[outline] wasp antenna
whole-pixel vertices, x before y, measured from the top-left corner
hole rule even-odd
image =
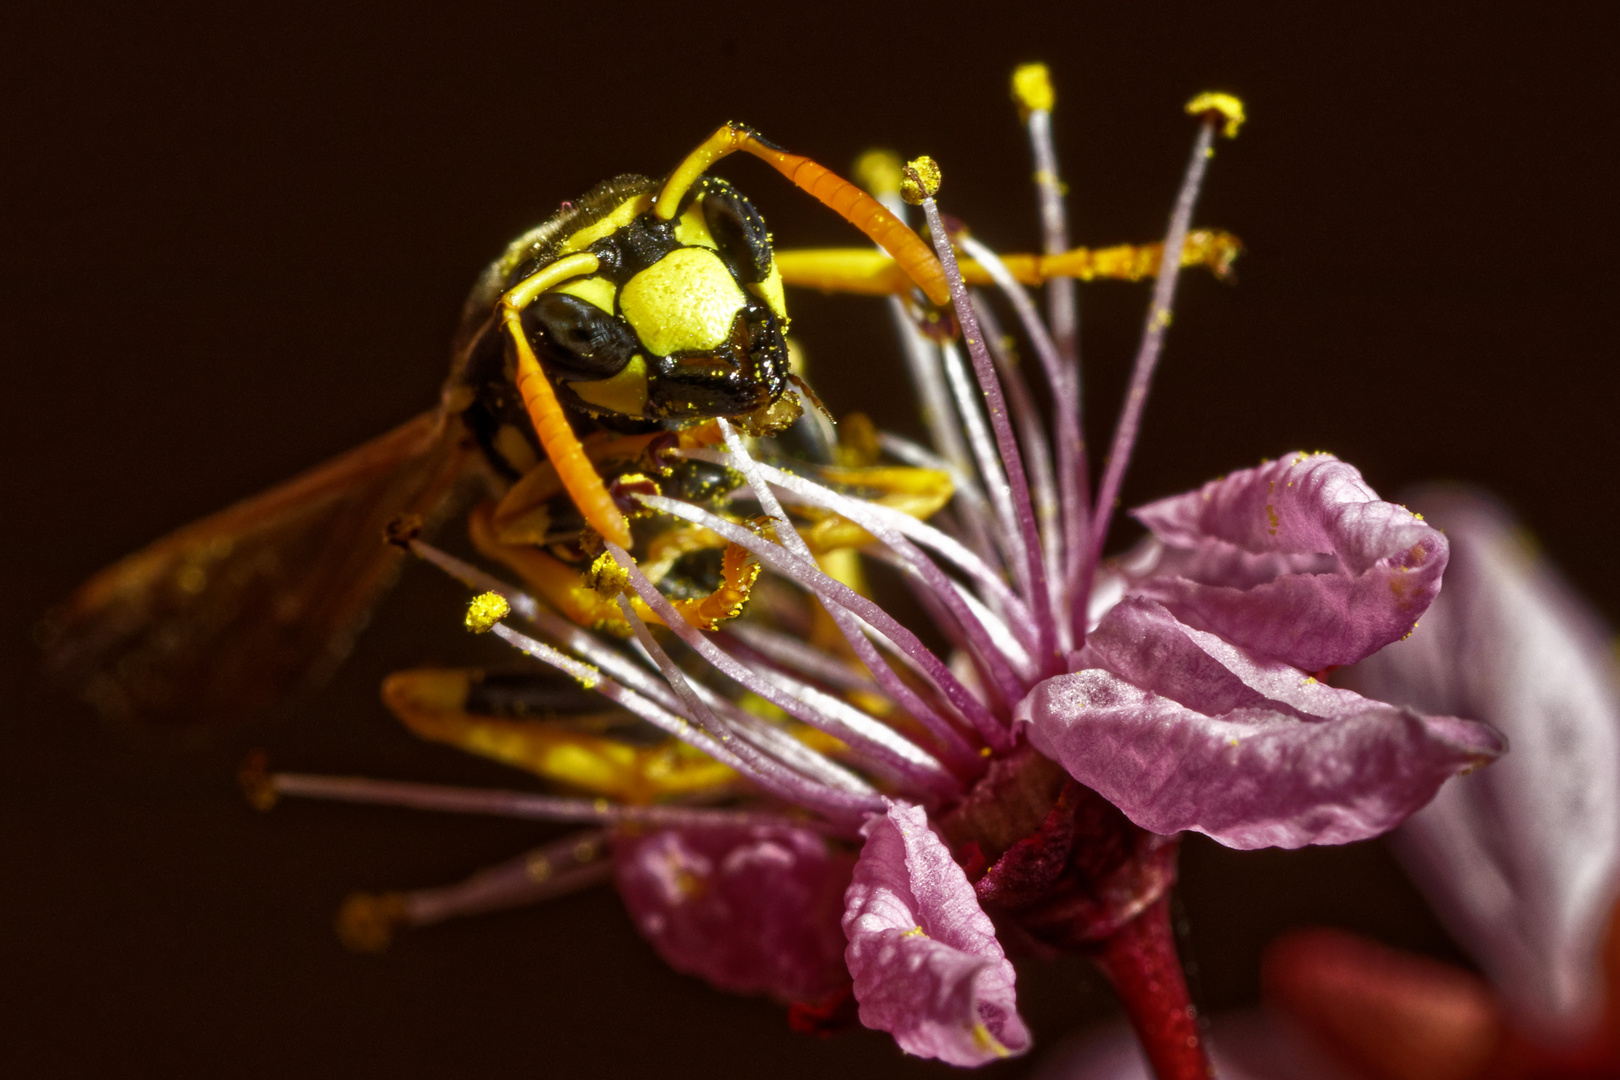
[[[690,153],[670,175],[656,200],[655,213],[665,221],[673,217],[688,190],[717,161],[740,150],[763,161],[845,219],[887,252],[934,304],[946,305],[951,298],[941,263],[919,236],[862,189],[808,158],[783,151],[744,125],[728,122]]]

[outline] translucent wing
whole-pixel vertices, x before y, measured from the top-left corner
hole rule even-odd
[[[177,531],[96,574],[47,617],[43,630],[47,672],[112,717],[167,727],[212,726],[236,720],[298,688],[318,683],[344,658],[378,597],[394,580],[404,553],[383,541],[384,528],[400,514],[417,514],[430,519],[442,513],[457,482],[471,467],[460,420],[436,409],[290,481]]]

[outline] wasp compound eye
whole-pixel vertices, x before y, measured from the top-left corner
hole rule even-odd
[[[627,364],[639,347],[635,334],[612,314],[580,298],[564,294],[546,293],[525,309],[520,316],[523,330],[536,354],[549,372],[564,379],[594,380],[614,376]]]
[[[701,204],[706,225],[722,256],[739,279],[746,283],[763,282],[769,274],[772,262],[770,239],[764,220],[755,207],[729,184],[711,180]]]

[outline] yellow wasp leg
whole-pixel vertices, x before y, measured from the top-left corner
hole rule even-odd
[[[836,486],[883,492],[875,498],[867,496],[868,500],[900,511],[920,520],[926,520],[948,503],[954,492],[954,486],[948,474],[937,470],[895,466],[862,468],[826,467],[819,470],[822,479]],[[874,538],[862,527],[834,513],[801,508],[799,512],[814,519],[814,524],[802,533],[813,552],[820,553],[850,547],[861,547],[874,542]]]
[[[774,256],[784,284],[836,292],[881,295],[903,294],[912,288],[912,280],[898,264],[882,252],[854,248],[778,250]],[[1136,281],[1157,275],[1162,256],[1162,243],[1122,245],[1098,249],[1080,248],[1054,255],[1010,254],[1001,258],[1016,280],[1034,286],[1058,277]],[[1217,278],[1225,279],[1242,246],[1234,235],[1220,230],[1195,230],[1189,233],[1182,257],[1182,267],[1208,267]],[[974,260],[965,258],[958,261],[965,282],[970,285],[993,285],[989,272]]]
[[[543,543],[549,528],[543,505],[566,490],[554,463],[543,460],[527,472],[511,487],[495,508],[492,522],[496,536],[504,543]],[[654,434],[627,436],[598,431],[581,441],[582,451],[594,467],[602,462],[619,460],[636,461],[642,457],[648,445],[660,435]]]
[[[663,221],[673,218],[686,191],[717,161],[740,150],[765,162],[852,224],[892,257],[903,274],[938,306],[949,304],[949,289],[938,257],[916,233],[860,188],[806,157],[785,152],[766,141],[747,126],[732,122],[725,124],[686,157],[668,177],[656,201],[655,212]]]
[[[673,739],[651,746],[632,745],[581,728],[589,725],[589,717],[576,724],[568,718],[520,718],[477,715],[466,710],[468,694],[483,673],[469,670],[419,669],[392,674],[382,685],[384,704],[416,735],[519,768],[547,779],[627,803],[647,803],[663,797],[725,792],[738,778],[729,768]]]
[[[520,321],[522,311],[542,293],[568,279],[594,273],[600,266],[595,256],[581,251],[555,260],[507,291],[498,304],[500,317],[515,345],[517,360],[516,384],[546,455],[584,518],[603,537],[627,547],[631,542],[628,522],[611,497],[603,481],[587,457],[543,369],[528,342]]]

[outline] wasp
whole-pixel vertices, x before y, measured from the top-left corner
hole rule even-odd
[[[713,420],[727,417],[755,436],[780,431],[794,420],[809,389],[790,367],[784,286],[870,294],[913,294],[922,303],[948,308],[946,277],[932,248],[875,197],[808,158],[788,153],[744,125],[728,122],[659,180],[627,174],[606,181],[512,242],[478,279],[466,303],[439,402],[415,419],[296,478],[167,536],[93,576],[46,620],[47,668],[108,713],[170,727],[226,722],[318,682],[344,658],[373,605],[401,568],[400,524],[441,520],[470,485],[482,491],[469,523],[479,550],[507,564],[558,611],[587,626],[604,617],[578,579],[604,537],[670,569],[703,546],[657,522],[636,530],[634,493],[649,487],[698,499],[725,486],[714,468],[663,456],[673,445],[713,440]],[[737,151],[760,159],[864,232],[874,248],[780,252],[753,202],[709,169]],[[1058,275],[1140,277],[1156,268],[1157,252],[1145,246],[1005,259],[1018,278],[1033,284]],[[737,614],[747,595],[750,569],[721,555],[700,575],[664,575],[691,617],[709,625]],[[396,713],[427,686],[419,680],[397,689]],[[934,482],[920,512],[949,498],[949,486]],[[961,271],[970,283],[989,281],[985,270],[964,259]],[[917,500],[915,478],[899,482],[897,498]]]

